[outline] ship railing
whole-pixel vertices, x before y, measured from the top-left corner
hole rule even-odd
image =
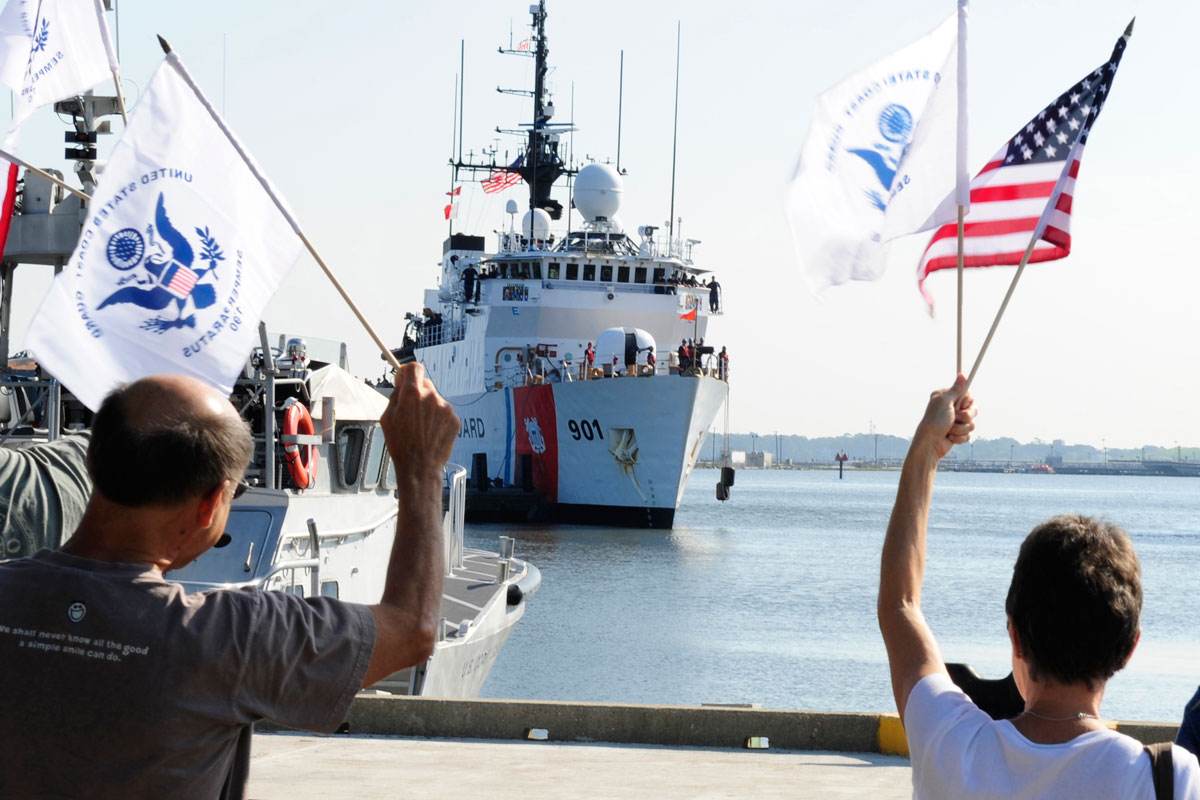
[[[693,265],[692,252],[695,245],[701,243],[697,240],[676,238],[652,239],[643,239],[640,249],[639,254],[657,259],[668,260],[675,259],[687,265]]]
[[[12,439],[21,440],[30,438],[39,439],[54,438],[58,427],[49,421],[50,409],[57,408],[56,390],[59,386],[53,379],[45,380],[35,377],[26,377],[0,373],[0,440],[0,444]],[[16,434],[21,429],[24,434]]]
[[[539,252],[553,250],[558,240],[553,234],[546,239],[530,239],[515,232],[502,233],[499,236],[498,252],[505,253]]]
[[[466,321],[444,320],[436,323],[426,322],[420,330],[417,337],[417,347],[425,347],[447,343],[460,341],[464,339],[466,331]]]

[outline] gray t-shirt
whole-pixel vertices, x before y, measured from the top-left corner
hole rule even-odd
[[[86,457],[90,433],[63,437],[53,442],[44,442],[21,448],[6,446],[0,449],[0,559],[31,555],[42,547],[57,548],[71,535],[81,520],[91,492],[91,481],[87,472]]]
[[[189,594],[144,565],[103,562],[42,549],[32,557],[0,563],[0,743],[0,797],[57,797],[92,796],[199,798],[244,797],[252,722],[266,718],[290,727],[331,732],[340,724],[365,674],[375,642],[375,620],[367,606],[258,590],[221,590]]]

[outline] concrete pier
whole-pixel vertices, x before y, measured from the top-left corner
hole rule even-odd
[[[371,800],[386,798],[470,798],[495,797],[684,800],[699,798],[873,798],[877,800],[911,799],[911,772],[906,758],[869,754],[763,751],[518,741],[440,740],[338,735],[326,737],[281,733],[255,735],[248,796],[260,800]]]
[[[903,730],[895,714],[809,712],[721,706],[696,707],[499,700],[472,700],[362,695],[354,701],[342,733],[326,737],[285,732],[261,724],[255,736],[249,795],[255,798],[338,798],[483,796],[691,798],[762,797],[845,797],[910,798],[911,776]],[[1146,743],[1173,739],[1178,727],[1165,723],[1115,723],[1116,729]]]

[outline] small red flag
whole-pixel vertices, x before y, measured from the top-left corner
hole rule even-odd
[[[696,308],[692,308],[689,312],[679,317],[680,320],[696,321],[697,310]]]
[[[2,253],[6,243],[13,215],[18,169],[16,164],[0,159],[0,167],[4,163],[8,163],[7,179],[4,185],[3,198],[0,208],[0,253]]]

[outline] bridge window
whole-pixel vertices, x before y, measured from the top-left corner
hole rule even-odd
[[[629,281],[630,271],[628,266],[620,266],[618,269],[618,282],[623,283],[628,283]]]
[[[566,272],[567,280],[578,280],[578,263],[568,262],[566,266]]]
[[[387,453],[382,428],[377,425],[372,428],[371,438],[365,461],[366,467],[363,477],[362,487],[366,489],[375,488],[381,479],[385,464]]]
[[[337,450],[339,466],[339,478],[342,488],[352,488],[357,484],[361,470],[362,453],[365,440],[365,432],[359,427],[344,427],[339,430],[337,440]]]
[[[647,267],[636,267],[634,274],[634,282],[638,284],[645,284],[647,276]]]
[[[559,279],[560,273],[560,264],[556,262],[550,262],[548,265],[548,279],[555,280]]]
[[[583,274],[583,280],[588,281],[595,281],[595,265],[593,264],[589,263],[584,265]]]
[[[612,282],[612,265],[601,265],[601,281],[607,283]]]
[[[534,262],[532,265],[532,270],[531,275],[532,279],[540,280],[542,276],[542,266],[541,262]]]

